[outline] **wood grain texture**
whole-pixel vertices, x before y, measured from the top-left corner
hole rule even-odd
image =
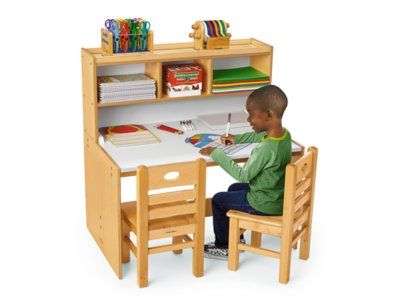
[[[140,166],[137,171],[137,201],[124,203],[121,205],[123,221],[132,232],[137,234],[137,247],[131,241],[126,245],[135,250],[138,265],[137,274],[137,280],[139,287],[146,287],[148,283],[148,255],[168,251],[172,251],[177,254],[186,248],[193,248],[193,264],[192,271],[194,276],[199,277],[204,275],[203,250],[204,240],[205,206],[206,162],[202,159],[197,159],[194,163],[183,163],[153,167]],[[172,236],[172,244],[148,248],[150,240],[166,238]],[[184,188],[181,195],[178,191],[168,192],[159,192],[162,188]],[[179,172],[178,176],[166,179],[165,175],[172,172]],[[187,189],[188,185],[194,186],[191,190]],[[193,233],[193,240],[187,235]],[[152,194],[148,195],[151,189]]]
[[[118,167],[105,153],[98,145],[92,142],[88,137],[85,141],[85,167],[86,189],[86,216],[87,226],[90,232],[105,256],[110,265],[118,277],[122,277],[121,265],[122,261],[121,238],[121,220],[120,197],[120,171]]]
[[[280,260],[279,283],[288,283],[290,276],[291,254],[292,248],[296,249],[300,239],[300,259],[308,259],[310,250],[311,227],[312,221],[313,201],[315,186],[317,155],[318,151],[316,147],[310,147],[305,155],[297,159],[286,167],[284,202],[283,214],[282,217],[261,216],[248,214],[243,212],[231,210],[227,214],[230,219],[230,227],[228,269],[233,270],[237,270],[238,266],[238,249],[276,258]],[[259,240],[262,233],[281,237],[280,251],[279,252],[261,248]],[[251,245],[237,243],[236,233],[244,229],[252,230],[252,241]]]

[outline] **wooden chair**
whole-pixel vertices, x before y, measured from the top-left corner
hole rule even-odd
[[[205,180],[206,164],[204,159],[199,159],[194,162],[174,164],[152,167],[139,166],[137,170],[137,201],[122,203],[122,258],[123,262],[130,262],[130,249],[137,258],[137,280],[139,287],[146,287],[148,283],[148,255],[168,251],[173,251],[180,254],[184,248],[193,247],[193,276],[202,277],[204,273],[204,259],[203,255],[205,218]],[[172,244],[163,246],[149,247],[149,241],[172,236]],[[181,187],[179,191],[162,192],[162,188]],[[132,231],[137,237],[137,246],[132,242],[129,236]],[[179,173],[177,177],[172,179],[167,177],[175,174]],[[187,235],[193,233],[193,240]]]
[[[239,250],[243,250],[280,259],[279,283],[288,283],[290,274],[291,248],[297,248],[297,243],[300,239],[300,259],[306,260],[309,256],[313,206],[313,202],[315,186],[315,180],[318,151],[316,147],[310,147],[305,155],[295,162],[290,164],[286,167],[285,188],[283,216],[259,216],[232,210],[227,213],[230,218],[229,248],[228,269],[235,271],[238,269],[239,259]],[[262,233],[268,234],[281,237],[280,252],[260,248]],[[239,243],[239,234],[243,229],[252,230],[252,238],[251,245]]]

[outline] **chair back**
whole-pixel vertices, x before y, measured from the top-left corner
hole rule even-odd
[[[172,164],[153,167],[139,166],[137,172],[137,218],[139,227],[148,232],[150,220],[159,225],[158,228],[163,227],[159,232],[149,232],[149,240],[153,239],[160,238],[182,234],[194,233],[196,221],[200,218],[204,218],[205,194],[205,176],[206,164],[204,159],[198,159],[194,162]],[[166,188],[173,188],[173,191],[165,191]],[[169,227],[174,228],[174,230],[168,231]]]
[[[293,163],[290,163],[286,168],[285,184],[284,205],[282,223],[283,231],[287,231],[283,228],[290,228],[291,231],[295,240],[296,235],[305,232],[307,226],[311,226],[313,206],[316,172],[318,149],[315,147],[309,147],[307,152],[304,156]]]

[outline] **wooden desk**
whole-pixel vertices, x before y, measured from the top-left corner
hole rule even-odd
[[[202,113],[235,111],[244,108],[247,97],[251,91],[222,94],[213,93],[213,73],[215,69],[250,66],[266,74],[272,81],[272,63],[273,47],[255,39],[230,40],[230,49],[208,50],[193,50],[193,43],[183,43],[154,45],[154,52],[137,53],[103,56],[100,48],[82,49],[82,73],[85,163],[86,209],[87,227],[118,277],[122,277],[121,248],[121,177],[134,176],[139,164],[154,165],[194,160],[200,156],[197,148],[182,142],[182,137],[174,136],[163,138],[167,133],[155,131],[163,140],[162,147],[158,145],[141,146],[134,149],[117,149],[99,144],[98,127],[120,124],[148,124],[156,121],[167,124],[172,120],[193,120],[196,113]],[[124,74],[129,73],[144,73],[156,81],[156,99],[132,100],[102,104],[98,102],[97,89],[97,76]],[[162,65],[173,62],[189,62],[197,63],[202,67],[204,74],[202,94],[197,96],[178,98],[168,97],[163,90],[162,73]],[[239,162],[245,162],[251,150],[250,146],[235,155],[234,159]],[[207,199],[207,215],[211,215],[210,199]],[[299,158],[304,150],[301,146],[301,151],[294,153],[294,159]],[[200,126],[197,122],[198,132],[210,132]],[[211,159],[207,158],[208,166],[216,165]]]

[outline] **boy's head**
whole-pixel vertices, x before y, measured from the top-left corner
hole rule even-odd
[[[281,126],[281,120],[284,112],[287,106],[287,98],[284,92],[278,87],[274,85],[267,85],[256,90],[251,93],[248,98],[246,104],[246,110],[248,111],[249,115],[247,120],[252,127],[254,131],[258,132],[267,131],[272,128],[277,126],[277,125]]]

